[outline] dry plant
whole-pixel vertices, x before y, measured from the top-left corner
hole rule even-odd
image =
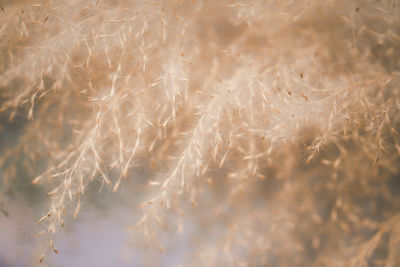
[[[44,262],[51,251],[58,253],[54,239],[68,218],[76,218],[84,207],[87,188],[98,185],[118,194],[128,179],[144,179],[148,185],[141,219],[128,230],[139,233],[168,253],[168,243],[157,237],[168,232],[169,239],[178,231],[190,237],[189,250],[183,263],[197,266],[398,266],[400,262],[400,160],[400,2],[395,0],[326,0],[245,0],[115,1],[109,0],[85,1],[81,0],[1,1],[0,34],[0,111],[10,122],[2,121],[3,128],[19,122],[23,124],[15,145],[1,147],[1,190],[12,186],[12,179],[20,179],[22,168],[37,186],[48,190],[47,208],[37,217],[42,231],[38,235],[50,248],[38,261]],[[140,177],[133,171],[138,168],[147,168],[147,172]],[[144,195],[139,187],[131,196]]]

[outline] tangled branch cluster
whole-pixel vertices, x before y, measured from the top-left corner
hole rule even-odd
[[[11,121],[25,121],[16,145],[2,148],[0,158],[2,189],[9,187],[22,168],[31,177],[34,184],[48,190],[48,209],[39,220],[43,232],[38,234],[56,254],[54,238],[68,217],[77,217],[87,189],[97,183],[117,193],[128,180],[145,180],[148,185],[147,198],[143,204],[143,218],[131,229],[138,229],[154,242],[160,229],[171,224],[169,216],[185,217],[193,230],[188,263],[195,265],[282,265],[365,266],[369,264],[397,266],[400,255],[399,163],[400,155],[400,2],[395,0],[367,1],[327,0],[166,1],[110,1],[55,0],[51,1],[5,1],[1,2],[0,45],[0,112]],[[138,178],[136,168],[147,168]],[[186,226],[179,223],[176,229],[181,232]]]

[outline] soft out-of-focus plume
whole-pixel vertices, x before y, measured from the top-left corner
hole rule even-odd
[[[129,228],[137,240],[146,240],[168,253],[168,239],[180,234],[187,235],[189,242],[182,263],[198,266],[242,265],[247,266],[350,266],[397,266],[400,255],[399,210],[400,124],[400,2],[393,0],[372,1],[318,0],[283,1],[279,0],[217,1],[103,1],[56,0],[52,1],[1,1],[0,22],[0,106],[3,128],[22,123],[14,143],[0,147],[1,187],[5,193],[23,175],[30,177],[34,185],[47,190],[43,211],[37,218],[42,231],[39,235],[47,247],[38,261],[45,262],[49,253],[60,253],[54,239],[65,223],[78,218],[85,205],[87,190],[94,186],[117,194],[128,180],[144,181],[148,186],[132,189],[132,206],[143,200],[141,219]],[[0,201],[0,211],[7,208]],[[141,168],[147,172],[134,171]]]

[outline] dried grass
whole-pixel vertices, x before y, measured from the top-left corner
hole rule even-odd
[[[138,229],[156,243],[155,234],[168,222],[166,213],[190,214],[188,221],[197,229],[189,262],[195,265],[282,265],[365,266],[369,264],[391,266],[399,264],[399,214],[400,102],[399,97],[400,75],[400,6],[398,1],[347,1],[341,0],[309,1],[98,1],[3,1],[1,5],[0,43],[0,112],[7,115],[10,121],[28,119],[15,146],[2,150],[0,161],[2,186],[7,188],[21,166],[31,175],[33,183],[48,189],[48,212],[37,222],[44,226],[41,236],[55,253],[54,236],[64,224],[66,216],[77,218],[86,191],[96,180],[117,193],[128,179],[146,179],[152,190],[143,206],[143,218],[133,228]],[[149,165],[150,172],[147,177],[134,177],[133,169]],[[383,259],[374,254],[380,244],[383,248]],[[212,229],[223,231],[213,239]],[[390,238],[384,242],[383,235],[388,233]]]

